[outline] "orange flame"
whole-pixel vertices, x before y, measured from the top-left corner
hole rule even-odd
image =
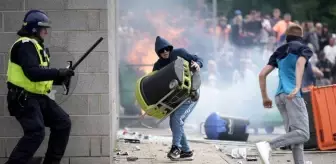
[[[156,35],[152,36],[148,33],[143,32],[141,39],[135,39],[134,45],[132,47],[130,52],[127,57],[127,62],[130,64],[137,65],[138,71],[143,72],[141,73],[147,74],[152,71],[152,65],[159,59],[155,51],[155,41]],[[173,23],[170,24],[166,21],[172,18],[168,18],[168,14],[164,12],[158,13],[154,13],[147,12],[146,17],[155,29],[156,34],[163,37],[173,45],[177,47],[185,47],[188,43],[186,39],[182,37],[182,33],[186,29],[177,27],[173,24],[179,20],[172,20]],[[140,110],[143,115],[145,113],[143,109]]]
[[[154,41],[148,37],[144,37],[143,39],[137,41],[136,43],[131,50],[130,54],[128,56],[127,61],[132,64],[141,65],[143,64],[144,65],[154,64],[158,57],[157,56],[154,50]],[[139,70],[140,70],[147,74],[148,72],[149,74],[151,70],[152,69],[147,66],[148,67],[140,67]]]
[[[151,72],[152,68],[147,65],[153,65],[157,61],[158,57],[154,49],[155,40],[156,36],[151,36],[148,34],[143,34],[144,36],[143,38],[136,41],[132,48],[130,53],[127,58],[127,61],[131,64],[139,65],[139,71],[140,71],[146,74]],[[157,35],[161,36],[171,43],[176,46],[187,46],[187,40],[181,37],[184,30],[183,28],[176,27],[167,23],[168,18],[168,14],[162,12],[153,14],[147,13],[146,17],[155,29]],[[175,22],[178,20],[174,20],[171,22]]]

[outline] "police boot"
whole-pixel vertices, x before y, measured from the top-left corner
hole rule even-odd
[[[42,157],[34,157],[27,163],[30,164],[41,164],[42,162]]]
[[[43,162],[43,164],[60,164],[60,161],[58,160],[53,160],[45,158]]]

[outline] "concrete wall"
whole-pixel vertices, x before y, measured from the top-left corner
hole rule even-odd
[[[75,88],[73,93],[61,106],[71,115],[72,127],[71,136],[64,160],[64,164],[105,164],[109,163],[109,153],[110,148],[109,137],[110,132],[109,127],[109,87],[109,76],[108,72],[109,66],[108,57],[107,27],[108,23],[107,18],[107,0],[1,0],[0,3],[0,163],[4,163],[5,158],[8,157],[13,148],[22,134],[21,128],[16,120],[12,117],[8,116],[7,108],[5,99],[7,91],[5,83],[8,55],[7,53],[11,45],[17,37],[15,33],[21,26],[23,17],[26,12],[31,9],[40,9],[46,11],[52,21],[52,27],[49,38],[47,40],[51,48],[51,53],[54,66],[63,66],[67,59],[77,59],[81,55],[102,35],[105,39],[94,51],[79,68],[76,75],[78,79],[77,85],[73,85]],[[47,136],[45,141],[38,151],[36,156],[43,156],[46,150]]]

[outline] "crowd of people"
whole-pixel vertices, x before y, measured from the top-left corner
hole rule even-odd
[[[151,70],[152,65],[157,59],[154,49],[154,42],[157,35],[162,36],[170,42],[177,48],[183,47],[191,53],[195,54],[203,58],[205,67],[203,70],[203,81],[211,85],[227,88],[231,85],[252,81],[250,79],[256,79],[259,71],[265,65],[275,49],[285,42],[285,31],[290,23],[300,24],[304,30],[304,34],[303,41],[313,50],[314,55],[309,61],[318,68],[323,76],[318,77],[317,85],[325,85],[336,83],[336,35],[329,31],[328,25],[321,22],[315,22],[311,21],[301,22],[292,19],[291,13],[283,13],[278,9],[274,9],[272,14],[262,13],[256,10],[251,10],[247,15],[239,10],[234,10],[234,16],[230,18],[224,16],[220,16],[214,21],[210,14],[206,14],[206,5],[202,8],[196,11],[192,11],[181,7],[175,7],[167,11],[161,8],[156,9],[126,10],[120,13],[119,29],[119,52],[126,55],[120,55],[121,62],[129,68],[137,71],[136,68],[147,67]],[[128,55],[136,55],[142,61],[130,63],[127,59]],[[144,61],[145,56],[152,51],[154,54],[153,60]],[[131,54],[133,48],[141,48],[143,53]],[[134,47],[138,42],[146,43],[147,47]],[[145,72],[141,72],[138,76],[142,76]]]
[[[237,77],[242,77],[247,74],[256,73],[255,68],[260,67],[267,62],[269,57],[276,48],[285,42],[285,36],[284,34],[289,24],[292,23],[300,24],[304,31],[303,42],[309,46],[313,51],[314,55],[310,61],[316,67],[323,73],[323,77],[319,77],[317,81],[317,85],[326,85],[335,83],[336,71],[335,63],[336,57],[336,47],[335,45],[336,35],[329,31],[328,25],[323,23],[310,21],[306,22],[293,21],[292,16],[288,13],[283,14],[283,18],[280,9],[274,9],[272,16],[266,14],[262,15],[259,11],[253,10],[245,16],[243,16],[241,11],[237,10],[235,12],[235,16],[230,20],[224,17],[220,18],[216,31],[219,40],[218,48],[223,49],[222,52],[229,54],[231,48],[232,53],[231,57],[232,69],[227,68],[228,64],[216,63],[221,66],[220,70],[226,70],[222,78],[227,78],[223,80],[234,82],[235,84],[237,81]],[[227,74],[231,72],[233,76]]]
[[[318,22],[301,22],[293,20],[290,13],[281,14],[280,9],[274,9],[272,16],[256,10],[251,11],[245,15],[239,10],[234,11],[234,17],[230,19],[223,16],[213,20],[204,14],[182,10],[176,10],[166,12],[161,9],[151,10],[134,14],[127,14],[129,18],[123,20],[132,20],[133,26],[121,24],[119,28],[121,35],[126,38],[122,38],[121,50],[134,58],[145,58],[149,60],[131,60],[132,62],[141,61],[143,66],[155,62],[154,70],[159,70],[170,63],[178,56],[182,57],[198,69],[202,64],[206,69],[202,69],[203,79],[199,102],[193,104],[185,103],[170,115],[169,125],[172,131],[172,148],[166,156],[173,160],[181,158],[188,158],[194,156],[187,143],[186,136],[183,130],[184,123],[190,113],[194,123],[198,120],[204,120],[209,112],[219,111],[226,115],[247,118],[250,122],[248,126],[257,128],[261,127],[272,128],[278,124],[276,119],[281,117],[287,133],[278,137],[269,142],[258,142],[256,147],[263,163],[268,164],[271,150],[292,145],[294,163],[304,163],[303,153],[304,143],[309,140],[309,120],[304,101],[299,93],[300,89],[299,82],[292,78],[296,71],[299,75],[306,65],[305,58],[309,58],[312,68],[318,72],[317,85],[328,85],[336,82],[336,49],[335,42],[336,36],[329,31],[328,25]],[[282,115],[266,113],[262,108],[273,108],[272,101],[267,95],[266,86],[273,84],[270,96],[276,94],[276,106]],[[152,41],[146,41],[146,45],[135,47],[144,50],[134,54],[127,52],[127,47],[135,48],[129,44],[137,44],[144,41],[149,35]],[[275,67],[279,67],[279,74],[273,78],[268,78],[266,85],[266,77],[273,71]],[[283,59],[283,53],[300,55],[300,57],[293,55]],[[153,58],[147,58],[148,54],[157,51]],[[201,61],[198,57],[189,54],[195,54],[202,58],[206,63]],[[188,51],[179,51],[182,49],[173,49],[173,44],[174,48],[184,48]],[[270,58],[276,48],[278,53]],[[193,112],[196,104],[200,110]],[[291,42],[285,46],[281,46],[287,41]],[[297,44],[293,41],[299,41],[305,44]],[[172,45],[168,44],[163,38],[167,39]],[[256,92],[261,89],[261,96]],[[257,79],[259,71],[259,88]],[[314,54],[310,59],[311,53],[310,48]],[[138,63],[128,63],[133,66]],[[278,82],[278,91],[275,87]],[[267,118],[272,120],[268,123]],[[287,113],[294,110],[295,112]],[[296,68],[292,66],[296,64]]]

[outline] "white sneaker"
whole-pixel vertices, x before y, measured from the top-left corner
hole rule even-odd
[[[272,150],[269,143],[264,141],[265,142],[262,142],[256,143],[256,147],[260,157],[263,163],[264,164],[270,164],[270,160],[269,162],[271,153]]]

